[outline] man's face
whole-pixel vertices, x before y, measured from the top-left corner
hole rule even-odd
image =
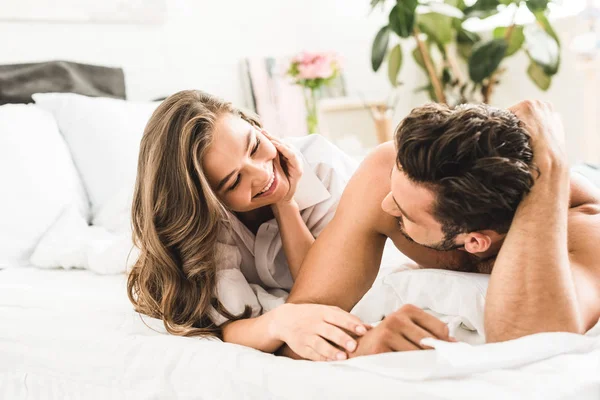
[[[442,226],[434,217],[432,212],[435,204],[435,196],[433,192],[424,186],[411,182],[404,173],[394,166],[391,172],[391,191],[382,202],[382,209],[387,213],[395,217],[398,222],[398,229],[406,238],[423,246],[437,250],[446,251],[457,249],[463,246],[455,244],[455,237],[447,237],[442,230]]]

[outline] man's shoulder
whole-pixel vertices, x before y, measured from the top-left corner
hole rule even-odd
[[[364,162],[368,167],[373,168],[386,168],[390,170],[390,172],[394,164],[397,156],[394,144],[392,141],[389,141],[379,145],[372,150],[365,158]]]
[[[364,194],[383,198],[390,190],[390,174],[395,162],[395,152],[393,143],[387,142],[377,147],[366,156],[357,169],[348,186],[360,188],[357,190],[365,190]]]
[[[390,224],[390,217],[381,209],[381,203],[390,190],[390,173],[395,161],[395,154],[392,142],[377,146],[362,162],[348,183],[342,197],[340,205],[343,211],[347,215],[352,215],[354,219],[363,223],[365,227],[369,226],[376,231],[381,232],[387,229]]]

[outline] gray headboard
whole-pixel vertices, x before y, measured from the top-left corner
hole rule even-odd
[[[98,97],[126,98],[124,74],[122,69],[76,63],[65,61],[50,61],[39,63],[0,65],[0,105],[10,103],[29,103],[33,101],[30,95],[41,92],[66,92]]]

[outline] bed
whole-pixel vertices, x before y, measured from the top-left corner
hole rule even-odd
[[[0,270],[0,397],[4,399],[157,399],[162,398],[235,399],[382,398],[437,399],[471,399],[544,398],[600,399],[600,332],[591,331],[588,336],[553,333],[535,340],[543,345],[523,359],[519,341],[459,349],[453,357],[460,365],[451,366],[433,350],[372,356],[338,363],[319,363],[286,359],[215,340],[176,337],[165,334],[160,322],[146,317],[142,320],[133,310],[125,295],[125,275],[100,276],[90,271],[42,270],[30,268]],[[468,350],[489,348],[500,345],[499,351],[474,355]]]
[[[0,176],[3,192],[0,201],[0,399],[319,399],[323,398],[494,399],[600,399],[600,324],[584,336],[562,333],[540,334],[501,344],[484,345],[483,316],[488,276],[444,271],[410,269],[406,258],[391,246],[386,246],[380,277],[353,312],[366,321],[374,321],[406,303],[414,304],[447,321],[460,343],[430,342],[434,350],[368,356],[335,363],[295,361],[212,339],[174,337],[166,333],[160,321],[136,314],[125,293],[126,270],[134,258],[128,219],[139,141],[145,124],[157,102],[129,102],[122,99],[89,97],[71,93],[23,94],[17,98],[34,99],[36,104],[10,104],[0,106]],[[110,94],[119,98],[120,82]],[[117,83],[123,73],[112,71]]]

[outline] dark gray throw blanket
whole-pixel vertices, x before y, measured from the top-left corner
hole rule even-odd
[[[28,103],[33,102],[31,94],[42,92],[65,92],[97,97],[108,97],[126,99],[124,74],[122,69],[82,64],[64,61],[51,61],[39,63],[6,65],[0,65],[0,105],[11,103]]]

